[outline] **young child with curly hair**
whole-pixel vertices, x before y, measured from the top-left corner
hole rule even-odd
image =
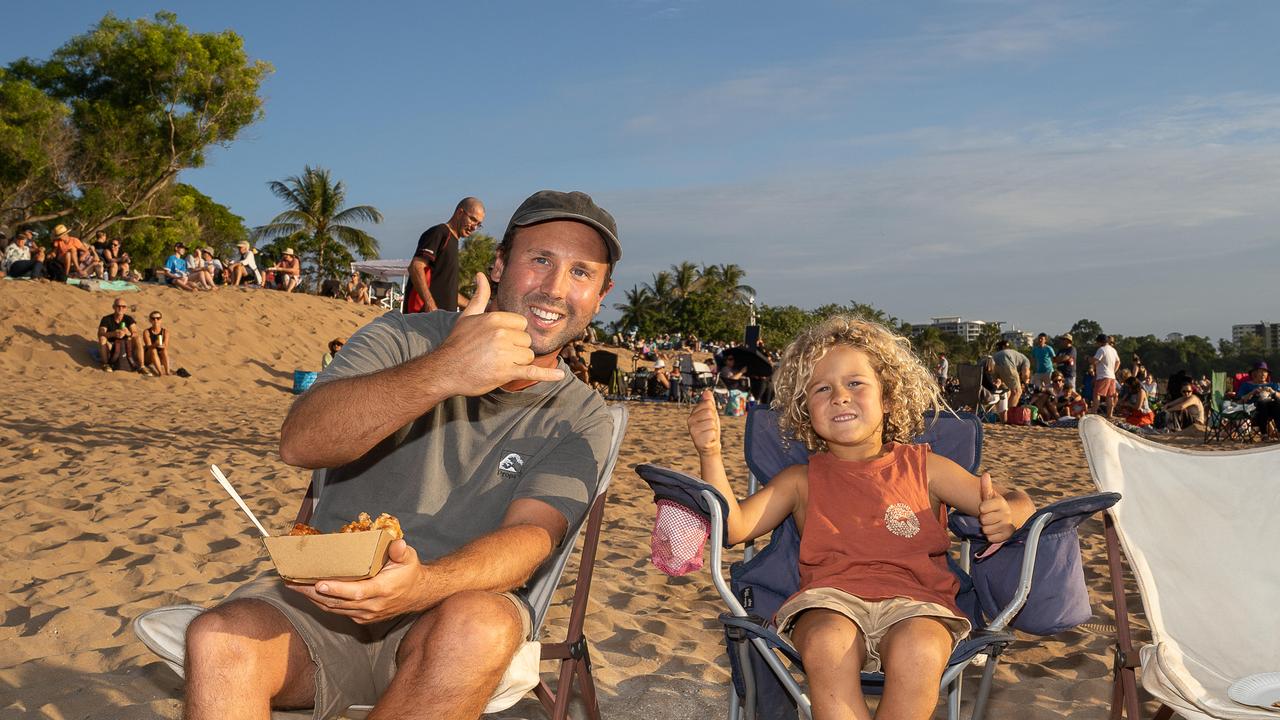
[[[936,704],[941,676],[956,642],[967,634],[971,626],[954,601],[959,587],[945,560],[950,544],[945,525],[947,505],[981,519],[983,532],[991,542],[1005,541],[1035,510],[1027,494],[995,485],[988,474],[977,477],[923,445],[910,444],[924,429],[924,411],[941,407],[938,387],[907,341],[878,324],[839,315],[802,333],[786,350],[774,379],[780,429],[803,443],[812,454],[809,464],[787,467],[759,491],[739,502],[729,485],[721,456],[719,419],[709,392],[689,417],[689,430],[700,459],[702,478],[717,488],[728,501],[728,535],[734,544],[767,534],[792,515],[801,535],[799,555],[800,590],[782,605],[774,618],[780,633],[797,647],[807,671],[815,720],[871,717],[860,688],[859,671],[884,671],[885,689],[877,709],[877,718],[929,718]]]

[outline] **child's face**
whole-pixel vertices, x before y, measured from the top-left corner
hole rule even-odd
[[[839,345],[830,349],[815,366],[806,391],[806,403],[814,433],[826,441],[832,453],[840,457],[858,457],[879,452],[883,432],[884,410],[882,385],[866,353],[848,346]]]

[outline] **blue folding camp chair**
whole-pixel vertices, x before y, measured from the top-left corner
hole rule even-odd
[[[974,632],[956,647],[940,683],[947,693],[949,719],[960,718],[962,674],[967,665],[985,663],[971,718],[982,720],[998,657],[1015,638],[1010,628],[1047,636],[1079,625],[1091,617],[1076,528],[1093,513],[1112,506],[1121,498],[1118,493],[1101,493],[1063,500],[1040,509],[992,556],[976,559],[988,547],[977,519],[952,511],[948,525],[961,541],[960,560],[948,559],[961,584],[957,602],[973,622]],[[798,652],[778,635],[768,621],[783,602],[798,590],[799,535],[792,517],[772,532],[768,544],[758,552],[748,547],[743,561],[732,564],[728,581],[723,575],[723,550],[727,548],[726,500],[713,487],[683,473],[644,463],[635,470],[654,489],[656,499],[672,501],[705,518],[711,527],[711,579],[730,611],[721,615],[733,679],[728,720],[765,718],[812,717],[809,699],[787,666],[804,671]],[[808,463],[808,453],[801,442],[781,437],[773,411],[756,407],[748,414],[745,443],[751,493],[789,465]],[[930,444],[933,450],[975,473],[981,462],[982,424],[974,414],[948,413],[925,416],[926,432],[915,441]],[[883,688],[883,674],[862,673],[863,693],[879,694]]]

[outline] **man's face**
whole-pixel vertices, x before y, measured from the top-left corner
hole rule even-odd
[[[483,207],[461,210],[462,220],[460,235],[463,237],[468,237],[478,230],[481,226],[485,218],[485,211]]]
[[[182,257],[186,253],[186,249],[183,247],[175,247],[175,253],[178,257]]]
[[[116,316],[119,317],[124,315],[127,307],[123,302],[116,301],[113,306],[113,311]]]
[[[526,329],[532,340],[532,350],[536,356],[551,355],[580,336],[600,308],[603,299],[613,285],[603,283],[609,266],[604,241],[591,226],[571,221],[550,221],[518,230],[507,257],[496,260],[492,275],[499,284],[496,296],[498,310],[522,315],[529,322]]]

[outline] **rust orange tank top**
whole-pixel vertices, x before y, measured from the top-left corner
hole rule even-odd
[[[882,455],[870,461],[845,461],[825,452],[813,455],[808,466],[806,519],[799,554],[800,588],[833,587],[868,601],[899,597],[941,604],[963,617],[954,600],[959,586],[945,559],[951,543],[945,527],[945,506],[934,514],[931,507],[926,467],[929,445],[889,444]]]

